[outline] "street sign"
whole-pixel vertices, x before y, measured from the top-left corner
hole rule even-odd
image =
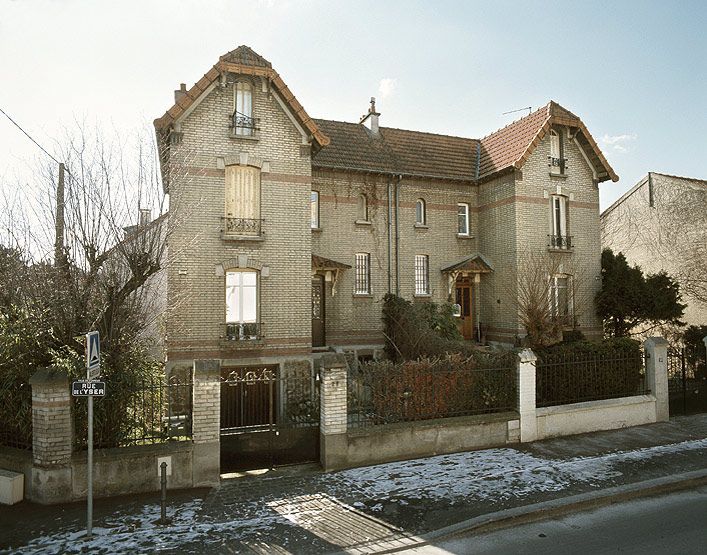
[[[91,380],[97,378],[100,374],[100,338],[98,330],[86,334],[86,355],[87,375],[87,379]]]
[[[101,397],[105,396],[106,387],[105,386],[105,382],[95,381],[74,381],[72,384],[72,396],[79,397],[93,397],[97,396]]]

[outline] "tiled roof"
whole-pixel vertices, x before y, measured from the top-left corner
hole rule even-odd
[[[330,144],[316,154],[312,163],[314,168],[346,169],[427,176],[451,179],[470,180],[474,178],[477,140],[383,127],[379,129],[380,136],[374,137],[364,125],[351,123],[316,119],[316,123],[330,139]]]
[[[374,137],[364,125],[326,120],[315,120],[317,125],[331,140],[329,145],[316,154],[312,163],[315,168],[369,171],[473,181],[488,178],[502,171],[522,166],[553,124],[569,126],[579,129],[578,140],[595,168],[601,168],[597,176],[600,181],[608,179],[619,180],[615,174],[581,120],[571,112],[551,100],[547,105],[480,140],[390,128],[380,126],[380,137]]]
[[[247,46],[240,46],[234,50],[220,57],[219,61],[161,117],[154,121],[155,128],[159,131],[164,131],[190,108],[199,98],[223,72],[231,72],[239,74],[258,76],[267,79],[280,95],[304,128],[308,130],[320,146],[326,146],[330,140],[322,133],[278,74],[272,68],[270,63]]]
[[[491,266],[482,255],[478,253],[465,258],[460,261],[442,269],[443,274],[457,271],[467,271],[481,273],[488,273],[493,271]]]

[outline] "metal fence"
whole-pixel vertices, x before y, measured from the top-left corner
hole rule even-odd
[[[536,364],[536,406],[543,407],[647,394],[645,382],[645,364],[643,351],[638,349],[598,352],[539,354]]]
[[[5,384],[0,388],[0,397],[3,405],[0,414],[0,445],[14,448],[32,450],[32,391],[29,382]]]
[[[348,426],[354,428],[406,422],[513,411],[517,410],[515,365],[508,362],[480,366],[477,362],[459,357],[455,359],[424,360],[397,364],[386,362],[374,362],[362,364],[349,370],[348,381]]]
[[[703,349],[687,349],[681,346],[671,346],[668,350],[667,362],[669,393],[669,402],[670,414],[690,414],[702,412],[707,412],[707,358]]]
[[[182,441],[190,439],[192,435],[192,379],[182,379],[174,375],[167,380],[161,379],[147,380],[131,385],[108,384],[106,396],[94,399],[94,447],[99,448],[120,447],[161,443],[169,441]],[[87,445],[87,407],[86,398],[73,398],[73,412],[75,427],[75,449],[85,449]]]

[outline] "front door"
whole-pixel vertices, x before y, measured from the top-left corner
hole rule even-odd
[[[473,335],[472,297],[472,289],[468,278],[461,278],[457,281],[456,288],[456,304],[460,305],[461,309],[460,326],[460,330],[465,340],[466,339],[472,339]]]
[[[324,282],[322,276],[315,276],[312,281],[312,347],[320,347],[325,345],[325,293]]]

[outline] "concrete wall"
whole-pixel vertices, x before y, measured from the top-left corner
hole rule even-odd
[[[656,398],[650,395],[621,398],[542,408],[536,410],[538,439],[571,435],[603,430],[617,429],[656,422]]]
[[[0,450],[0,468],[24,474],[24,497],[29,498],[30,488],[31,490],[32,469],[33,464],[31,451],[24,450],[3,446]]]
[[[412,459],[459,452],[496,447],[519,442],[517,431],[518,415],[514,413],[442,419],[349,430],[347,435],[346,454],[346,466],[351,467],[363,466],[401,460]]]

